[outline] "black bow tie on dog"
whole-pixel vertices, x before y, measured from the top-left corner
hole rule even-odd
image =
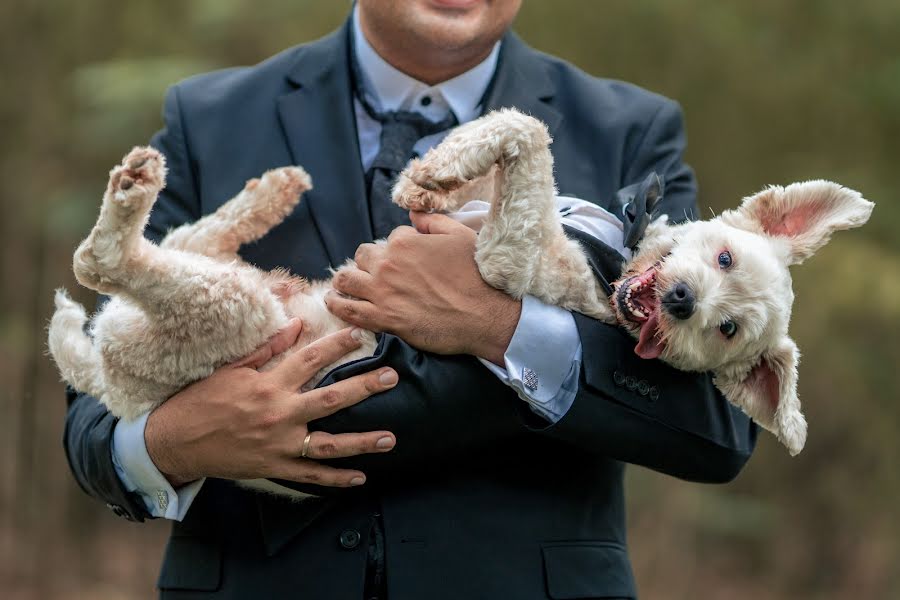
[[[664,187],[662,181],[655,172],[651,172],[642,182],[620,189],[617,193],[618,206],[622,206],[624,246],[634,251],[642,238],[650,222],[654,219],[656,207],[663,196]]]

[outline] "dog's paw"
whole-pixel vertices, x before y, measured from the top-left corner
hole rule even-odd
[[[302,194],[312,188],[312,180],[306,171],[299,167],[292,166],[273,169],[263,174],[261,178],[249,180],[245,187],[246,198],[252,203],[254,213],[261,211],[269,212],[274,216],[281,218],[290,212],[299,201]]]
[[[459,177],[435,170],[430,163],[417,159],[412,161],[400,175],[392,191],[392,201],[402,208],[415,211],[432,212],[445,212],[455,209],[451,192],[461,187],[467,182]]]
[[[254,179],[249,181],[246,188],[249,191],[259,191],[273,194],[274,196],[296,199],[305,191],[313,189],[311,178],[305,170],[296,166],[290,166],[269,170],[259,179]]]
[[[113,203],[123,209],[132,210],[144,208],[149,208],[159,191],[164,187],[166,171],[164,157],[155,149],[147,147],[136,147],[124,158],[121,164],[117,166],[110,172],[109,191],[109,196]]]
[[[408,178],[401,174],[394,187],[392,193],[393,202],[400,207],[407,210],[425,212],[444,211],[443,205],[446,203],[446,193],[438,191],[425,189],[413,182]]]

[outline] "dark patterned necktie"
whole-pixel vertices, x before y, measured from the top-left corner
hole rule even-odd
[[[391,200],[391,191],[397,176],[413,156],[413,148],[418,141],[425,137],[448,130],[459,123],[451,110],[442,121],[432,122],[419,113],[404,111],[378,111],[370,103],[361,89],[360,84],[362,77],[355,60],[351,60],[353,68],[355,96],[370,117],[381,124],[380,144],[378,152],[366,174],[369,208],[373,233],[376,239],[385,237],[397,226],[410,223],[407,212],[393,204]]]
[[[457,121],[451,110],[441,122],[433,122],[418,113],[403,111],[392,111],[384,113],[378,113],[368,107],[367,111],[372,118],[378,120],[382,126],[379,149],[366,176],[368,185],[368,199],[373,231],[376,239],[386,237],[396,226],[409,223],[408,213],[391,202],[391,191],[398,175],[413,156],[413,148],[420,139],[449,129],[456,125]],[[368,104],[361,101],[364,107]]]

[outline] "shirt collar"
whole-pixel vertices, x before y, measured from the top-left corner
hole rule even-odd
[[[359,25],[358,6],[354,6],[352,21],[355,57],[364,81],[360,82],[366,97],[382,110],[415,110],[415,100],[427,94],[440,94],[462,124],[480,115],[480,103],[495,72],[498,60],[500,45],[499,40],[486,59],[471,69],[449,80],[430,86],[403,73],[384,60],[372,47],[366,39]]]

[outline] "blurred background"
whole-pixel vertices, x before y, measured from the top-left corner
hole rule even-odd
[[[740,478],[724,487],[688,484],[638,468],[629,469],[630,546],[642,599],[900,598],[900,235],[900,204],[896,190],[900,149],[900,6],[896,0],[760,0],[738,3],[703,0],[666,1],[526,0],[515,28],[533,46],[571,61],[592,74],[629,80],[679,100],[685,109],[690,139],[688,158],[699,174],[701,207],[718,212],[765,185],[814,178],[829,178],[861,191],[878,204],[871,222],[860,230],[840,233],[817,257],[795,270],[796,305],[792,333],[804,354],[799,388],[812,433],[805,451],[793,460],[766,434]],[[161,124],[159,112],[165,87],[186,76],[215,68],[257,62],[289,46],[315,39],[340,25],[349,10],[349,2],[298,0],[157,0],[153,2],[4,0],[0,5],[0,459],[0,595],[4,598],[150,598],[168,524],[129,524],[83,494],[69,474],[61,444],[65,408],[62,386],[44,351],[53,288],[66,285],[83,302],[92,302],[90,294],[75,284],[70,269],[72,251],[93,225],[108,170],[132,145],[144,143]]]

